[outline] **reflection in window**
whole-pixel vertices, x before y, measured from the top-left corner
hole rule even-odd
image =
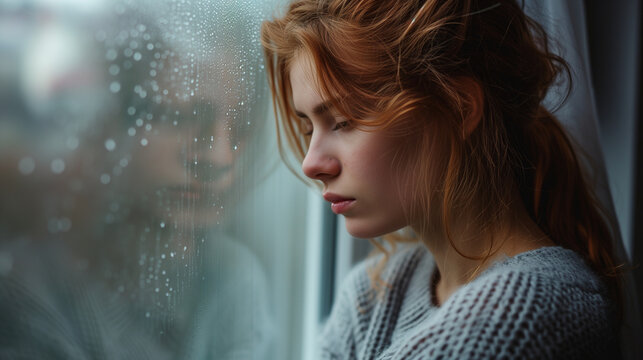
[[[301,231],[291,223],[304,223],[301,215],[287,209],[277,215],[272,207],[278,202],[302,200],[302,190],[276,165],[258,31],[268,5],[249,0],[197,1],[67,1],[6,2],[0,5],[0,108],[0,289],[0,358],[264,359],[297,357],[297,314],[292,310],[300,307],[300,281],[295,270],[301,267]]]

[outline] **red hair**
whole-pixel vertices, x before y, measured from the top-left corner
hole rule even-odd
[[[403,0],[393,1],[302,0],[293,2],[284,17],[262,24],[262,40],[277,119],[281,156],[284,138],[297,157],[302,161],[309,141],[303,134],[301,120],[294,114],[289,75],[290,65],[299,54],[310,56],[322,94],[333,101],[337,110],[357,127],[367,125],[406,139],[396,156],[401,176],[414,176],[411,188],[401,189],[420,201],[407,214],[408,218],[424,217],[426,227],[439,225],[453,246],[451,226],[454,216],[462,209],[475,209],[474,227],[482,234],[495,234],[498,220],[506,216],[513,198],[520,198],[532,219],[552,241],[581,255],[598,275],[603,277],[616,303],[620,305],[620,284],[613,247],[613,226],[585,179],[571,140],[559,122],[541,103],[549,89],[562,73],[571,81],[570,71],[566,62],[552,52],[544,29],[525,14],[514,0]],[[462,82],[474,83],[481,90],[483,107],[481,119],[471,133],[467,131],[466,119],[472,110],[471,98]],[[490,254],[475,257],[456,249],[464,257],[486,260]]]

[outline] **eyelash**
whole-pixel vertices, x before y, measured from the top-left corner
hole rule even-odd
[[[350,125],[349,121],[345,120],[346,121],[337,122],[333,128],[331,129],[335,131],[337,130],[340,130],[346,128]]]
[[[346,128],[350,126],[350,122],[346,120],[345,121],[341,121],[336,123],[333,127],[332,130],[335,131],[341,130]],[[311,130],[307,131],[302,135],[306,136],[311,136],[313,132],[312,128]]]

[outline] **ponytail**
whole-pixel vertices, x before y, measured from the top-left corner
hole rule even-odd
[[[545,233],[558,245],[572,250],[581,255],[592,269],[604,279],[615,302],[619,305],[622,299],[620,279],[620,266],[616,264],[613,246],[614,235],[612,232],[614,221],[606,212],[587,183],[577,156],[569,137],[559,121],[549,112],[541,106],[537,117],[527,123],[519,133],[509,135],[509,139],[515,139],[513,146],[522,157],[522,166],[516,166],[514,174],[522,199],[531,217]]]

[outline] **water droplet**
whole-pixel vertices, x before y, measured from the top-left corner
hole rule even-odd
[[[127,48],[123,50],[123,52],[124,56],[129,57],[131,57],[133,54],[133,50],[131,48]]]
[[[175,253],[174,252],[170,252],[170,257],[174,257],[175,255]]]
[[[187,250],[187,246],[184,246],[183,249],[185,252]]]
[[[195,142],[199,141],[198,140],[195,136],[194,141]]]
[[[112,93],[116,93],[120,91],[121,87],[120,83],[116,81],[115,81],[110,84],[110,90]]]
[[[59,219],[58,223],[58,227],[60,231],[65,232],[70,230],[72,225],[71,220],[68,218],[64,217],[64,218]]]
[[[146,131],[150,131],[152,129],[152,125],[148,123],[147,125],[146,123],[145,129]]]
[[[105,173],[100,176],[100,181],[101,183],[106,185],[107,183],[108,185],[111,180],[111,178],[109,174],[107,174]]]
[[[165,259],[166,257],[166,255],[165,254],[161,254],[161,259]]]
[[[18,168],[21,174],[26,175],[28,175],[32,173],[35,169],[35,160],[31,157],[24,157],[18,161]]]
[[[237,144],[236,146],[235,144],[233,147],[234,150],[237,150],[238,148]]]
[[[151,51],[152,50],[154,49],[154,45],[152,43],[148,43],[147,45],[147,49]]]
[[[51,167],[51,171],[55,174],[59,174],[63,172],[65,168],[65,163],[62,159],[58,158],[52,161],[50,167]]]
[[[109,61],[114,61],[117,57],[117,51],[114,49],[109,49],[106,53],[106,59]]]
[[[159,288],[155,288],[155,290],[154,291],[158,293],[160,290]]]
[[[161,222],[160,225],[161,228],[165,228],[165,223],[163,222]]]
[[[118,65],[114,64],[111,64],[108,70],[110,74],[114,76],[118,75],[120,71],[120,67]]]
[[[136,61],[140,61],[142,57],[141,53],[140,52],[136,52],[135,54],[134,52],[133,59]]]
[[[150,312],[146,312],[145,315],[146,318],[150,318],[151,315]]]
[[[141,118],[137,118],[135,122],[136,126],[141,127],[143,124],[144,123],[142,119]]]
[[[211,136],[210,139],[211,142],[215,141],[214,140],[214,136]]]
[[[66,142],[66,145],[69,150],[74,150],[78,147],[79,143],[79,142],[78,138],[71,136],[73,137],[69,137]]]
[[[147,146],[148,144],[148,140],[146,138],[142,138],[140,142],[142,146]]]
[[[108,151],[112,151],[115,149],[116,145],[115,141],[113,139],[109,138],[105,141],[105,147]]]
[[[136,133],[136,129],[132,127],[130,127],[127,132],[129,136],[134,136]]]
[[[119,162],[120,166],[125,167],[128,165],[128,159],[126,158],[122,158]]]
[[[173,123],[174,126],[177,126],[178,125],[178,121],[176,120],[174,120]]]

